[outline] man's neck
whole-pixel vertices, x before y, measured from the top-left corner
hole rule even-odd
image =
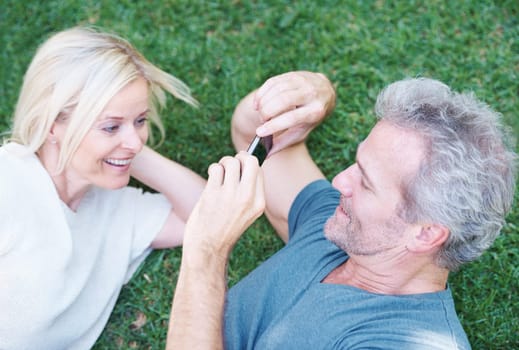
[[[439,267],[432,263],[420,258],[406,261],[402,260],[397,262],[377,262],[372,259],[363,257],[362,258],[350,257],[347,261],[337,267],[322,281],[323,283],[340,284],[348,285],[374,293],[397,295],[427,293],[441,291],[446,288],[448,276],[448,270]]]

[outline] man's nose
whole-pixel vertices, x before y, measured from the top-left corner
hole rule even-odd
[[[332,184],[340,193],[346,197],[351,197],[353,194],[353,189],[354,179],[352,178],[353,174],[353,167],[357,165],[354,164],[341,172],[334,177],[332,181]]]

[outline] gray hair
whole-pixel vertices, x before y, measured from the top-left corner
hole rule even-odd
[[[432,79],[420,78],[400,80],[390,85],[381,92],[377,99],[375,110],[378,118],[415,131],[424,138],[426,145],[426,154],[416,175],[403,185],[403,200],[399,214],[407,223],[440,223],[450,230],[449,237],[436,256],[436,265],[456,271],[460,265],[478,258],[494,241],[504,224],[506,214],[510,211],[514,196],[517,156],[513,151],[514,141],[511,135],[501,122],[501,116],[485,104],[477,100],[472,93],[465,94],[451,91],[447,85]]]

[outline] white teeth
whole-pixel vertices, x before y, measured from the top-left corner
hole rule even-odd
[[[112,165],[120,166],[124,166],[130,164],[131,160],[132,159],[105,159],[106,162]]]

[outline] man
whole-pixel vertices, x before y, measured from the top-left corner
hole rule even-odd
[[[304,141],[309,132],[333,109],[335,95],[329,82],[323,75],[307,72],[293,72],[270,79],[256,92],[243,99],[235,110],[232,125],[232,136],[236,149],[243,150],[256,132],[260,136],[274,134],[274,147],[258,176],[253,176],[257,165],[241,152],[235,159],[228,158],[210,168],[208,186],[188,223],[181,272],[173,305],[168,346],[239,349],[250,348],[273,349],[345,349],[373,348],[394,349],[469,349],[470,345],[459,322],[447,282],[449,271],[455,270],[463,263],[476,259],[494,241],[512,204],[515,181],[515,155],[509,146],[496,113],[469,95],[454,93],[443,83],[429,79],[410,79],[393,83],[380,93],[375,107],[378,121],[368,136],[358,147],[355,163],[337,175],[330,185],[310,156]],[[237,212],[247,201],[234,201],[236,194],[262,202],[263,198],[257,189],[264,182],[266,215],[287,245],[229,291],[223,321],[225,285],[225,265],[233,245],[248,222],[256,217],[261,203]],[[213,229],[200,223],[213,221],[220,223]],[[241,194],[240,187],[249,189]]]

